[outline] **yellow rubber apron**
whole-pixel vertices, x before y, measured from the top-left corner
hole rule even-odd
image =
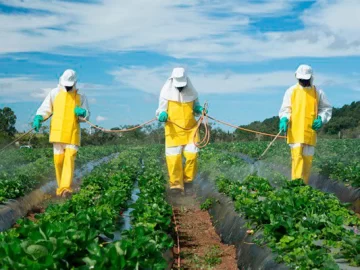
[[[168,120],[175,123],[181,127],[186,128],[191,130],[184,130],[169,122],[165,123],[165,131],[166,147],[172,147],[190,144],[194,142],[194,135],[196,132],[196,128],[197,122],[195,118],[193,109],[194,101],[186,103],[175,102],[170,100],[168,103]],[[197,133],[195,138],[195,142],[199,142],[199,134]]]
[[[53,114],[51,122],[50,131],[50,137],[49,141],[52,143],[60,143],[71,144],[79,146],[80,144],[80,125],[76,115],[75,116],[74,110],[76,106],[80,106],[80,95],[75,91],[65,92],[67,91],[60,90],[59,94],[56,97],[53,104]]]
[[[314,86],[310,89],[303,88],[298,84],[296,88],[295,88],[291,97],[291,114],[290,125],[288,131],[287,143],[292,144],[299,143],[314,146],[316,145],[316,132],[312,128],[313,123],[317,116],[317,95],[316,90]]]

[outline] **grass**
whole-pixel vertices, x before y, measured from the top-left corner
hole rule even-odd
[[[204,256],[185,254],[191,256],[190,262],[191,262],[192,267],[194,267],[194,269],[200,269],[205,270],[212,269],[216,266],[222,263],[222,252],[219,246],[217,245],[213,245],[208,248],[205,255]]]
[[[207,253],[204,257],[205,264],[211,267],[213,267],[219,264],[221,264],[222,260],[221,258],[222,254],[222,251],[221,251],[219,246],[217,245],[213,245],[215,246],[210,247],[208,252]]]

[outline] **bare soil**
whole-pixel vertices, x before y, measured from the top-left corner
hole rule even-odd
[[[236,258],[236,250],[234,246],[222,243],[212,224],[209,212],[200,210],[200,205],[195,196],[183,196],[169,196],[169,200],[173,207],[176,219],[180,241],[180,260],[181,264],[180,269],[204,269],[227,270],[233,270],[238,269]],[[178,269],[176,260],[173,269]],[[177,247],[175,247],[175,258],[176,256]]]

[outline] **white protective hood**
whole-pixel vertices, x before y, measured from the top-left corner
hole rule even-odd
[[[180,92],[179,91],[173,84],[173,79],[169,78],[164,85],[162,89],[160,94],[160,98],[166,99],[166,100],[184,103],[195,101],[198,97],[198,94],[196,90],[193,86],[189,77],[187,77],[187,84],[185,88]]]

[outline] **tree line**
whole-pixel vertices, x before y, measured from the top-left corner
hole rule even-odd
[[[105,133],[94,128],[81,129],[82,145],[130,144],[141,144],[152,143],[161,144],[165,141],[163,124],[159,123],[143,127],[134,131],[122,133]],[[339,108],[333,108],[333,116],[330,122],[323,127],[320,132],[320,137],[333,138],[360,138],[360,100]],[[229,142],[234,141],[269,140],[271,138],[239,130],[231,131],[226,131],[212,124],[209,127],[211,131],[211,142]],[[5,107],[0,110],[0,146],[5,144],[12,140],[19,135],[15,127],[17,117],[10,107]],[[261,121],[255,121],[247,125],[242,125],[241,127],[258,131],[274,134],[278,133],[279,118],[275,116]],[[49,129],[47,126],[43,126],[40,133],[35,135],[29,135],[21,140],[19,144],[30,144],[35,147],[48,147]],[[135,127],[131,125],[125,125],[117,127],[113,127],[112,130],[116,130]],[[200,130],[201,136],[205,132],[202,126]]]
[[[357,101],[339,108],[333,108],[333,113],[332,118],[320,131],[319,136],[329,138],[360,138],[360,101]],[[278,133],[279,118],[274,116],[263,121],[256,121],[249,124],[240,127],[247,128],[274,134]],[[253,134],[245,132],[239,131],[235,131],[237,139],[244,140],[254,140],[260,138]]]

